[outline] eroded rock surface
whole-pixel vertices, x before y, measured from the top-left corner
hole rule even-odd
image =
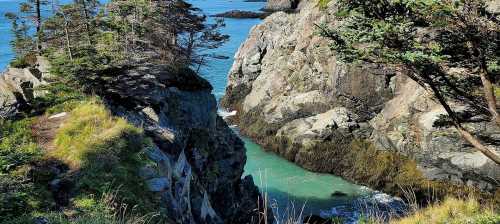
[[[266,8],[265,6],[264,10],[269,11],[288,11],[295,10],[297,7],[300,1],[301,0],[268,0],[267,3]]]
[[[10,118],[16,116],[25,109],[29,108],[32,101],[37,97],[41,96],[45,92],[35,89],[45,83],[45,79],[47,78],[48,70],[51,68],[43,57],[38,57],[37,64],[34,68],[14,68],[10,67],[0,74],[0,118]]]
[[[159,194],[164,208],[177,223],[258,223],[257,204],[260,194],[251,177],[242,178],[246,158],[244,144],[238,137],[217,114],[216,98],[211,94],[212,87],[208,82],[189,70],[175,71],[167,66],[155,65],[143,65],[116,71],[109,77],[100,77],[102,96],[115,114],[124,117],[134,124],[143,128],[149,136],[154,139],[154,145],[145,152],[153,164],[140,171],[150,190]]]
[[[500,185],[500,167],[475,150],[458,136],[450,126],[439,126],[439,116],[445,112],[426,91],[394,70],[378,65],[346,65],[337,62],[335,54],[330,50],[328,41],[316,34],[315,24],[328,23],[335,23],[335,8],[332,0],[327,9],[320,9],[316,1],[301,1],[298,6],[300,10],[296,13],[277,12],[268,17],[259,25],[253,28],[246,42],[242,44],[235,57],[235,61],[229,75],[227,92],[222,101],[222,106],[231,111],[236,110],[237,114],[232,121],[238,123],[243,133],[276,152],[306,168],[318,171],[331,172],[331,165],[318,165],[321,161],[312,161],[311,158],[324,158],[318,150],[313,151],[319,155],[311,156],[311,150],[323,142],[338,142],[338,147],[353,139],[363,139],[371,141],[380,149],[400,153],[416,160],[419,168],[428,179],[445,181],[462,185],[474,186],[486,191],[495,191]],[[479,116],[474,122],[468,123],[467,127],[487,140],[488,144],[499,152],[500,138],[499,129]],[[467,107],[454,102],[455,107],[467,111]],[[324,162],[331,161],[326,157]]]

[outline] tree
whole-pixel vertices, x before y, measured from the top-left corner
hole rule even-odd
[[[83,25],[85,28],[86,35],[87,39],[87,43],[88,45],[92,45],[93,43],[92,38],[93,34],[95,31],[92,24],[93,16],[97,13],[97,9],[99,5],[99,1],[95,0],[75,0],[75,4],[80,8],[81,12],[81,16]]]
[[[28,18],[31,20],[34,25],[36,29],[36,48],[39,54],[41,54],[42,48],[43,37],[42,28],[42,18],[41,9],[42,5],[44,5],[48,4],[48,1],[44,0],[27,0],[26,2],[22,3],[21,2],[20,8],[22,13],[24,13],[28,14]]]
[[[500,164],[500,157],[463,126],[464,118],[451,107],[449,99],[466,103],[478,113],[487,114],[496,125],[500,126],[500,121],[493,83],[499,79],[500,63],[500,24],[498,16],[488,11],[485,2],[481,0],[458,1],[450,0],[435,1],[431,0],[339,0],[337,16],[341,19],[333,28],[327,24],[319,25],[322,35],[332,39],[332,47],[345,62],[355,62],[382,63],[403,69],[405,74],[431,92],[446,111],[450,121],[464,139],[470,143],[473,147],[498,164]],[[481,89],[482,96],[474,93]],[[463,71],[457,74],[451,71]]]
[[[11,21],[11,31],[14,35],[14,40],[10,43],[15,52],[17,57],[22,57],[32,51],[33,41],[31,37],[28,34],[30,27],[27,21],[21,17],[14,13],[5,13],[5,17]]]
[[[138,0],[129,1],[119,0],[111,2],[107,7],[108,15],[107,26],[106,30],[115,31],[116,36],[124,47],[124,54],[131,54],[132,58],[143,60],[145,58],[154,59],[162,63],[180,66],[196,65],[202,63],[204,57],[215,56],[202,53],[203,49],[212,49],[218,47],[228,39],[228,36],[222,35],[219,31],[224,24],[222,21],[218,21],[214,24],[206,24],[206,16],[202,14],[200,10],[181,0],[154,0],[150,1]]]

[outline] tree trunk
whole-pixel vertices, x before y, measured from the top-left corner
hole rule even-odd
[[[71,47],[71,43],[69,35],[68,26],[69,26],[68,21],[64,12],[62,12],[63,17],[64,21],[64,27],[65,37],[68,53],[71,61],[73,61],[73,57]]]
[[[35,2],[36,18],[36,22],[37,48],[38,54],[41,55],[42,48],[41,44],[42,42],[42,40],[41,35],[42,37],[41,28],[41,5],[40,0],[36,0]]]
[[[463,138],[471,144],[472,144],[475,149],[479,151],[487,157],[494,161],[496,164],[500,164],[500,157],[496,154],[490,149],[481,143],[478,139],[465,129],[462,127],[458,126],[457,129]]]
[[[488,75],[485,71],[481,71],[480,74],[483,87],[483,90],[485,98],[488,104],[488,109],[490,112],[492,116],[492,121],[496,123],[499,127],[500,125],[500,118],[499,114],[497,110],[496,96],[495,96],[493,84]]]
[[[92,44],[90,26],[90,22],[89,13],[87,9],[87,5],[85,1],[87,0],[81,0],[81,4],[83,9],[84,17],[84,25],[86,30],[88,45],[91,46]]]
[[[478,151],[493,161],[500,166],[500,157],[494,151],[490,149],[480,142],[478,138],[473,135],[463,127],[460,120],[456,114],[451,108],[448,104],[438,88],[434,85],[432,80],[429,77],[426,83],[427,83],[433,92],[435,97],[437,98],[439,102],[444,108],[447,113],[452,120],[453,124],[462,137],[474,147]]]

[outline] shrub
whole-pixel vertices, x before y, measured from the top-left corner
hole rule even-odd
[[[26,68],[31,66],[35,64],[36,60],[36,52],[31,52],[27,54],[22,56],[18,56],[13,60],[10,62],[10,66],[14,68]]]
[[[69,217],[65,214],[61,212],[35,213],[21,216],[13,218],[2,223],[5,224],[32,224],[35,219],[45,219],[48,223],[57,224],[142,224],[149,223],[155,215],[151,214],[141,216],[136,214],[131,211],[126,209],[126,205],[119,203],[115,194],[104,194],[101,199],[81,199],[93,201],[82,209],[76,214]]]

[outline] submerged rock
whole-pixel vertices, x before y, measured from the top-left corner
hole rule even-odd
[[[348,194],[338,191],[336,191],[332,193],[331,196],[334,197],[343,197],[348,196]]]

